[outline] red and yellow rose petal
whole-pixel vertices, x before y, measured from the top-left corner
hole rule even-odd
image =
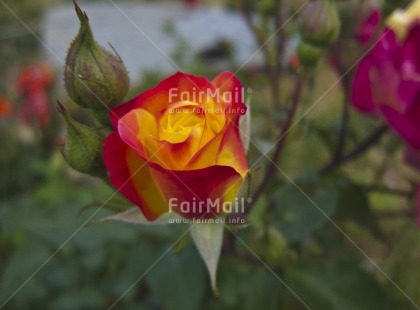
[[[220,131],[220,132],[202,147],[200,149],[189,161],[185,166],[185,170],[193,170],[202,169],[216,164],[217,157],[219,153],[221,143],[225,134],[227,126]]]
[[[220,132],[197,152],[191,159],[185,169],[200,169],[214,165],[232,166],[244,179],[248,170],[248,165],[245,152],[240,138],[239,129],[239,116],[236,115]],[[245,110],[247,108],[242,104]]]
[[[122,140],[138,152],[138,154],[151,161],[155,161],[159,164],[159,158],[157,155],[158,149],[155,141],[159,139],[158,125],[153,115],[149,112],[143,109],[135,109],[126,114],[118,123],[118,132]]]
[[[161,160],[153,162],[164,162],[164,165],[160,164],[168,169],[184,169],[190,159],[194,156],[198,149],[200,140],[196,137],[199,136],[202,131],[201,127],[197,127],[192,129],[188,138],[184,141],[180,143],[172,143],[165,141],[156,141],[158,152],[157,157]]]
[[[239,127],[232,121],[228,126],[217,135],[202,148],[194,156],[187,165],[186,169],[190,170],[195,169],[202,169],[213,165],[228,166],[234,168],[235,170],[244,180],[248,170],[248,165],[246,155],[241,141],[239,135]]]
[[[206,78],[178,72],[159,83],[156,87],[150,89],[120,106],[114,109],[110,113],[110,119],[115,128],[117,127],[118,120],[132,110],[139,108],[145,109],[155,116],[169,104],[184,101],[188,96],[188,100],[196,102],[200,104],[204,103],[207,99],[205,95],[209,89],[214,93],[214,87]]]
[[[248,164],[245,152],[240,137],[238,124],[236,126],[235,122],[231,122],[220,144],[220,148],[218,153],[216,164],[224,166],[229,166],[235,169],[241,176],[245,180],[246,175],[248,171]]]
[[[219,99],[226,99],[230,98],[232,101],[223,103],[243,103],[242,89],[242,85],[240,81],[236,77],[234,74],[228,71],[224,71],[212,80],[212,84],[214,88],[218,90],[221,95],[226,94]],[[230,95],[225,95],[230,92]]]
[[[137,152],[121,140],[116,132],[109,134],[104,144],[103,153],[104,162],[109,172],[111,182],[117,189],[120,192],[132,202],[140,208],[147,219],[152,221],[164,213],[168,212],[168,204],[157,185],[152,178],[151,170],[147,162],[140,157]]]
[[[224,113],[224,109],[217,106],[213,104],[213,108],[210,109],[206,107],[205,114],[204,112],[205,118],[205,124],[204,131],[202,137],[200,141],[200,148],[207,144],[211,140],[218,134],[223,130],[228,121]]]
[[[159,165],[151,164],[151,173],[155,181],[160,187],[169,205],[172,205],[172,210],[187,218],[212,218],[222,214],[224,211],[222,207],[224,203],[233,202],[236,197],[236,193],[243,182],[241,175],[236,172],[233,168],[225,166],[212,166],[204,169],[185,171],[178,171],[162,169]],[[185,206],[189,207],[182,208],[181,203]]]

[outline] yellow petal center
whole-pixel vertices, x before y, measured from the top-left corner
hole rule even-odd
[[[205,124],[204,114],[200,113],[199,105],[197,103],[189,102],[181,102],[170,106],[164,110],[159,120],[160,129],[159,132],[159,137],[161,141],[166,141],[172,143],[179,143],[184,142],[191,134],[198,138],[202,136]]]

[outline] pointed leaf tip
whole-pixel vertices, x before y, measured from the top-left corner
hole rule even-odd
[[[80,22],[83,23],[88,21],[88,17],[86,13],[83,11],[81,9],[75,0],[73,0],[73,5],[74,3],[75,10]]]
[[[190,233],[193,240],[201,256],[204,261],[209,273],[212,289],[216,296],[220,295],[219,294],[217,288],[217,282],[216,278],[217,272],[217,268],[221,252],[223,237],[224,223],[194,223],[191,227]]]

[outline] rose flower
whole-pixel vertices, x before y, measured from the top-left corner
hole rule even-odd
[[[169,200],[174,199],[179,202],[194,204],[204,203],[206,207],[188,209],[176,207],[172,210],[187,218],[214,217],[223,213],[223,209],[216,207],[215,202],[220,204],[233,202],[247,174],[248,164],[239,131],[239,118],[246,113],[246,107],[243,103],[242,87],[240,82],[231,72],[223,72],[211,82],[204,78],[182,73],[177,73],[164,80],[157,86],[146,91],[120,106],[109,111],[114,130],[106,139],[103,150],[104,161],[109,173],[110,181],[120,192],[141,209],[147,219],[152,220],[169,211]]]

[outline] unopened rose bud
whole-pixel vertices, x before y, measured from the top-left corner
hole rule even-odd
[[[103,177],[106,173],[102,157],[102,151],[104,138],[98,131],[80,123],[74,120],[60,103],[58,103],[58,111],[62,116],[66,124],[67,132],[67,137],[65,143],[60,149],[66,162],[76,171],[99,177]]]
[[[318,46],[307,43],[300,41],[298,46],[297,49],[297,56],[299,60],[299,63],[305,66],[313,66],[319,59],[322,54],[322,50],[323,49]]]
[[[299,15],[299,28],[301,36],[306,42],[317,45],[324,46],[330,45],[337,40],[340,30],[340,22],[336,6],[332,0],[314,0],[305,5]]]
[[[78,5],[74,2],[77,15],[80,21],[80,27],[79,32],[69,48],[66,60],[66,65],[64,78],[67,91],[69,96],[78,104],[84,107],[95,109],[108,109],[120,105],[128,90],[129,82],[129,78],[125,67],[120,57],[107,51],[94,40],[93,36],[86,13],[82,12]]]

